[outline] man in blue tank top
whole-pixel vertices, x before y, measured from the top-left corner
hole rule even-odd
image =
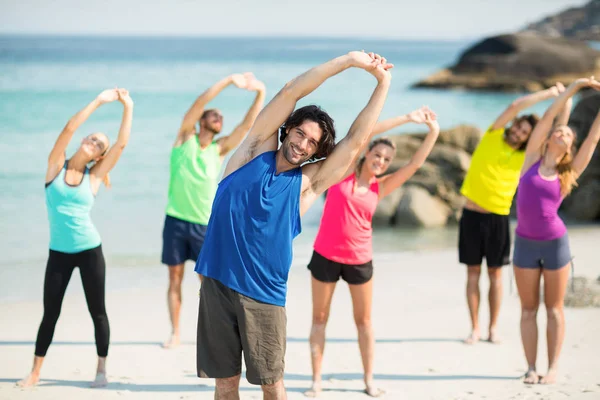
[[[286,320],[285,305],[288,274],[292,260],[292,240],[301,232],[301,217],[318,197],[329,187],[338,182],[353,165],[378,118],[386,98],[391,80],[389,69],[393,67],[386,59],[372,53],[351,52],[312,69],[289,82],[260,113],[246,138],[228,162],[214,200],[204,244],[194,270],[204,277],[200,297],[197,342],[197,376],[216,378],[216,398],[237,398],[241,369],[242,351],[246,365],[248,382],[261,385],[266,399],[282,399],[286,397],[283,380],[286,339]],[[351,67],[361,68],[374,75],[378,83],[368,103],[355,120],[345,138],[336,145],[333,121],[329,115],[317,106],[307,106],[294,111],[297,101],[311,93],[327,79]],[[278,150],[278,132],[282,143]]]

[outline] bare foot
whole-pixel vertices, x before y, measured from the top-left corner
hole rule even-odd
[[[476,343],[479,341],[480,337],[479,331],[474,330],[471,333],[464,341],[465,344],[467,344],[471,345]]]
[[[313,398],[318,397],[321,393],[322,389],[321,388],[321,383],[319,382],[313,382],[311,389],[307,390],[309,391],[304,392],[304,395],[307,397]]]
[[[98,372],[94,381],[89,385],[93,388],[98,388],[107,386],[108,383],[105,372]]]
[[[19,381],[18,381],[16,385],[20,387],[31,387],[36,385],[39,381],[39,374],[30,373],[28,376],[23,379]]]
[[[385,394],[385,391],[381,389],[376,387],[373,383],[374,382],[369,382],[368,384],[367,382],[364,392],[368,395],[372,397],[380,397]]]
[[[544,384],[552,384],[556,382],[557,373],[556,369],[550,368],[545,376],[541,377],[541,378],[539,383]]]
[[[535,370],[531,369],[529,370],[528,370],[525,376],[524,381],[525,384],[537,384],[539,381],[539,377]]]
[[[488,337],[487,341],[493,344],[497,344],[501,343],[501,339],[498,336],[495,331],[491,329],[489,333],[489,337]]]
[[[177,347],[180,343],[180,339],[179,335],[177,335],[173,334],[167,341],[163,343],[162,347],[166,349],[169,349]]]

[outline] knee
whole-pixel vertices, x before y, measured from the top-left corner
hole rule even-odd
[[[535,321],[537,317],[537,313],[538,309],[537,307],[523,307],[522,309],[521,320],[524,321]]]
[[[108,324],[108,319],[107,314],[105,310],[100,310],[96,312],[91,312],[92,320],[96,323]]]
[[[328,312],[318,312],[313,314],[313,327],[319,326],[323,326],[323,327],[327,324],[328,320],[329,314]]]
[[[562,320],[563,312],[563,308],[561,307],[555,306],[557,307],[548,307],[546,308],[548,321],[560,321]]]
[[[355,322],[356,326],[359,331],[363,331],[371,328],[372,326],[372,322],[370,317],[361,316],[359,317],[355,317]]]
[[[169,291],[172,292],[181,292],[182,280],[182,276],[176,275],[170,275],[169,278]]]
[[[489,276],[490,286],[493,287],[497,288],[502,286],[502,279],[501,274],[495,273],[493,274],[489,274]]]
[[[469,267],[467,272],[467,283],[471,285],[477,285],[479,282],[481,270],[479,267]]]
[[[280,380],[273,384],[263,385],[260,386],[264,394],[276,394],[282,391],[283,389],[283,380]]]
[[[59,318],[61,310],[59,309],[55,309],[49,308],[51,309],[45,309],[44,312],[42,319],[42,323],[45,324],[56,324]]]
[[[215,385],[217,392],[221,395],[237,391],[239,386],[240,376],[238,375],[233,377],[227,378],[219,378],[215,380]]]

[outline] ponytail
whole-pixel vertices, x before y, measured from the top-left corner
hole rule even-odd
[[[561,193],[564,198],[569,195],[574,187],[578,185],[576,181],[577,178],[575,170],[572,168],[572,164],[573,158],[570,151],[569,153],[565,154],[557,166],[557,168],[561,189]]]

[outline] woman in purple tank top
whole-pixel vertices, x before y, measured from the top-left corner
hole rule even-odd
[[[309,397],[317,397],[321,391],[321,371],[325,341],[325,331],[333,295],[337,282],[341,278],[348,283],[353,305],[354,318],[358,333],[358,341],[364,369],[365,392],[372,397],[379,397],[384,391],[374,386],[373,378],[373,365],[375,341],[371,321],[371,310],[373,289],[372,240],[371,220],[378,202],[401,186],[417,172],[431,151],[438,137],[439,129],[435,114],[425,106],[408,114],[377,122],[369,138],[409,122],[428,125],[429,132],[409,163],[393,173],[381,177],[388,169],[396,151],[394,143],[387,138],[381,137],[371,141],[364,157],[347,170],[340,182],[329,188],[318,233],[315,241],[314,252],[307,268],[311,271],[313,310],[313,317],[310,338],[311,357],[313,373],[312,388],[304,394]]]
[[[529,384],[540,383],[548,384],[556,381],[557,364],[564,336],[565,326],[563,308],[564,297],[566,292],[571,258],[566,226],[558,215],[559,206],[575,185],[577,178],[587,166],[600,139],[600,114],[596,118],[579,151],[575,154],[576,135],[569,126],[552,126],[555,116],[565,107],[570,110],[573,95],[586,86],[599,90],[600,83],[592,79],[578,79],[565,90],[561,84],[562,93],[549,108],[534,129],[527,145],[525,162],[523,166],[517,196],[517,223],[513,262],[516,282],[521,302],[522,314],[520,324],[522,341],[528,368],[524,381]],[[536,319],[540,296],[540,282],[543,275],[544,282],[544,301],[547,313],[548,371],[544,377],[537,376],[536,368],[538,332]]]

